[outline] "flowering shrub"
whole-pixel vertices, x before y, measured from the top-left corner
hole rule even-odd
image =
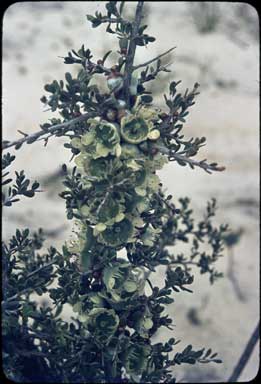
[[[189,344],[181,353],[176,351],[177,340],[172,337],[165,343],[153,343],[153,336],[161,326],[171,329],[172,320],[165,312],[166,306],[173,303],[172,292],[177,293],[181,290],[191,292],[187,286],[193,283],[192,266],[200,267],[200,273],[208,273],[212,284],[221,274],[215,270],[214,264],[222,252],[226,226],[214,227],[212,221],[215,211],[215,200],[209,203],[205,217],[195,224],[187,197],[173,204],[171,196],[165,196],[157,172],[170,160],[182,166],[199,167],[209,173],[225,169],[216,164],[192,159],[205,143],[205,137],[186,140],[181,132],[189,109],[198,93],[198,84],[189,92],[177,93],[178,82],[173,81],[169,86],[169,95],[164,95],[167,109],[163,110],[154,106],[152,97],[145,87],[145,83],[154,80],[161,71],[169,71],[161,63],[160,58],[171,50],[147,62],[134,66],[135,47],[148,45],[156,39],[144,33],[147,26],[141,24],[143,2],[138,2],[134,22],[124,18],[124,2],[109,1],[106,5],[106,14],[96,13],[87,17],[94,28],[108,22],[107,32],[118,35],[120,49],[118,63],[109,69],[104,64],[110,52],[96,62],[92,61],[92,54],[82,46],[78,52],[73,50],[64,58],[65,64],[77,64],[83,66],[74,80],[68,71],[65,76],[66,83],[54,81],[44,87],[50,95],[40,99],[61,117],[41,126],[41,131],[14,142],[4,141],[4,149],[14,146],[18,150],[25,142],[29,144],[44,138],[46,143],[51,136],[70,136],[65,146],[72,152],[75,164],[72,171],[63,166],[65,190],[60,195],[66,201],[67,217],[75,221],[74,234],[59,251],[52,247],[40,256],[38,252],[43,242],[43,232],[30,236],[29,230],[18,231],[9,243],[3,244],[3,270],[4,292],[3,308],[4,364],[6,375],[13,380],[31,382],[131,382],[175,382],[171,368],[182,363],[221,362],[210,349],[194,351]],[[32,197],[39,186],[36,181],[28,191],[29,183],[17,175],[16,184],[4,194],[3,201],[6,206],[12,205],[16,194]],[[150,276],[160,264],[167,268],[162,288],[152,285]],[[179,242],[191,243],[191,255],[173,255],[168,247]],[[95,74],[104,75],[108,88],[108,93],[101,93],[93,78]],[[31,293],[48,294],[50,304],[39,308]],[[72,306],[74,314],[70,321],[63,319],[64,304]],[[9,153],[3,157],[3,168],[8,167],[14,159]],[[209,244],[209,253],[201,249],[201,243]],[[145,67],[137,76],[134,72]],[[13,180],[9,178],[3,183],[8,184]]]

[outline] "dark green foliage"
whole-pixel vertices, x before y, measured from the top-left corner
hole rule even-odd
[[[212,361],[216,363],[221,363],[223,362],[219,359],[215,359],[215,358],[217,354],[215,353],[211,355],[211,349],[208,349],[204,354],[205,349],[204,349],[197,351],[193,351],[192,346],[188,345],[181,353],[177,353],[174,358],[175,363],[178,364],[186,363],[189,364],[195,364],[196,362],[207,363]]]
[[[145,63],[134,66],[135,48],[153,42],[155,38],[144,33],[147,27],[141,24],[143,2],[138,2],[134,21],[124,19],[124,2],[111,1],[105,4],[106,14],[98,13],[86,16],[94,28],[107,22],[107,32],[116,35],[119,41],[118,62],[111,68],[104,67],[111,50],[95,62],[91,51],[83,45],[78,51],[72,50],[64,59],[65,64],[79,64],[81,68],[75,79],[68,71],[65,75],[65,82],[55,80],[44,87],[49,96],[43,96],[41,101],[60,116],[40,125],[41,131],[14,142],[4,141],[4,149],[13,146],[18,150],[25,141],[29,144],[44,138],[45,146],[51,136],[63,136],[69,139],[64,146],[70,150],[76,165],[70,170],[63,164],[65,190],[60,195],[66,202],[67,218],[75,220],[74,238],[67,240],[61,252],[52,247],[47,250],[43,248],[44,233],[40,231],[30,236],[28,229],[18,230],[8,243],[2,243],[4,293],[2,302],[4,351],[3,356],[5,373],[11,380],[28,382],[113,383],[154,382],[175,383],[173,369],[176,365],[214,362],[221,363],[209,348],[196,351],[189,345],[180,353],[176,346],[178,342],[172,337],[164,343],[153,343],[152,336],[163,326],[174,332],[171,318],[166,314],[167,306],[174,302],[174,297],[181,291],[192,292],[194,276],[191,268],[198,268],[201,274],[208,274],[211,284],[222,275],[213,266],[222,253],[227,226],[214,226],[213,221],[216,207],[214,198],[207,206],[207,211],[201,221],[195,224],[188,198],[180,198],[174,205],[171,195],[165,195],[156,172],[169,161],[175,161],[180,165],[198,166],[207,172],[224,170],[215,163],[192,160],[206,140],[204,137],[185,139],[181,130],[198,91],[198,84],[189,92],[177,93],[178,82],[172,81],[169,87],[169,95],[165,97],[167,111],[153,107],[153,98],[143,84],[155,79],[159,72],[169,70],[161,64],[160,58],[174,48]],[[37,181],[31,185],[22,172],[16,174],[16,183],[3,198],[3,204],[7,206],[18,200],[17,195],[32,197],[39,187]],[[166,272],[162,288],[153,285],[149,276],[160,266],[165,266]],[[95,83],[95,74],[105,75],[109,92],[103,93]],[[188,247],[186,253],[174,254],[172,247],[181,242]],[[6,154],[2,161],[3,170],[13,162],[14,156]],[[67,306],[75,313],[69,319],[64,316]],[[144,68],[138,75],[133,74],[136,70]],[[118,253],[125,250],[125,258]],[[11,177],[4,184],[12,183]],[[145,287],[151,290],[145,295]],[[156,62],[156,68],[149,65]]]
[[[5,189],[2,188],[2,206],[10,206],[21,199],[17,197],[20,195],[28,197],[34,197],[35,192],[39,192],[38,189],[40,185],[37,181],[34,181],[30,187],[30,180],[26,178],[23,170],[19,172],[15,171],[16,178],[14,184],[7,187],[13,180],[11,177],[3,179],[9,175],[9,171],[2,173],[2,187],[6,185]],[[2,171],[6,168],[14,161],[15,157],[14,155],[10,155],[9,153],[3,155],[2,162]]]

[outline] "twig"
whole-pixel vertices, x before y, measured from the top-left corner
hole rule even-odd
[[[36,269],[27,275],[24,279],[24,281],[25,281],[30,278],[34,275],[46,268],[52,265],[58,261],[55,259],[50,262]]]
[[[120,16],[116,17],[118,18],[111,18],[107,17],[107,18],[105,17],[101,20],[103,24],[104,23],[119,23],[121,22],[125,24],[129,22],[128,21],[124,19]]]
[[[25,133],[20,130],[17,130],[19,133],[26,137],[27,136],[29,135]]]
[[[111,188],[109,188],[105,195],[104,199],[102,201],[98,207],[96,214],[98,218],[100,212],[102,208],[105,204],[110,194],[111,190]]]
[[[5,305],[5,303],[12,301],[16,299],[20,296],[30,292],[30,291],[34,290],[39,287],[28,287],[30,288],[26,288],[23,290],[1,302],[2,305]]]
[[[140,25],[142,17],[142,12],[144,1],[138,1],[137,7],[136,8],[135,19],[132,26],[132,31],[129,46],[126,57],[126,59],[124,77],[124,85],[125,99],[127,106],[127,108],[129,108],[130,100],[129,102],[130,92],[129,88],[130,86],[132,73],[133,71],[133,65],[136,48],[136,45],[135,38],[137,35]]]
[[[169,160],[172,161],[178,161],[185,162],[189,164],[193,167],[193,166],[197,166],[201,168],[207,172],[207,173],[211,174],[211,171],[218,171],[220,172],[225,170],[224,166],[211,165],[207,163],[206,164],[206,159],[199,161],[194,160],[186,156],[182,156],[179,154],[171,151],[166,148],[158,146],[154,146],[154,148],[158,149],[160,153],[164,154],[169,156]]]
[[[152,292],[154,292],[152,283],[151,282],[147,277],[146,281],[149,283],[150,289],[151,287]]]
[[[169,64],[162,66],[161,66],[158,68],[157,68],[147,76],[145,78],[141,79],[140,80],[140,84],[142,84],[149,81],[154,80],[158,73],[163,71],[164,72],[171,72],[171,70],[168,70],[167,67],[168,66],[173,63],[169,63]]]
[[[259,321],[245,348],[232,374],[228,380],[228,382],[237,382],[239,377],[246,365],[250,357],[259,338],[259,330],[260,324]]]
[[[175,207],[173,203],[169,204],[165,199],[164,201],[164,198],[159,195],[161,194],[157,194],[157,196],[163,203],[164,204],[165,204],[167,208],[168,208],[170,212],[174,213],[175,211]]]
[[[86,113],[76,118],[64,123],[54,125],[44,130],[43,129],[39,131],[15,141],[3,141],[2,150],[18,145],[21,145],[25,143],[38,140],[42,136],[49,134],[52,134],[58,131],[65,129],[65,133],[66,132],[72,129],[73,129],[74,126],[80,122],[84,121],[91,117],[94,117],[98,115],[98,113],[94,112],[90,113]]]
[[[103,66],[103,64],[97,64],[93,62],[88,59],[86,59],[85,63],[85,67],[84,65],[86,71],[92,74],[97,73],[101,73],[100,70],[102,70],[102,73],[106,73],[104,74],[109,75],[111,73],[111,69],[108,68]]]
[[[34,290],[38,287],[28,287],[30,288],[25,288],[25,289],[10,297],[5,300],[2,301],[2,305],[3,305],[7,302],[8,302],[12,301],[16,299],[20,296],[29,292],[33,289]],[[57,260],[55,259],[50,262],[36,269],[27,275],[24,279],[24,281],[25,281],[30,278],[37,273],[50,266],[56,262]]]
[[[180,156],[180,155],[175,153],[171,153],[170,156],[170,161],[183,161],[193,166],[197,166],[201,168],[207,172],[207,173],[211,174],[211,171],[220,171],[220,172],[225,170],[225,167],[221,166],[211,166],[210,164],[206,163],[206,161],[205,159],[200,161],[193,160],[185,156]]]
[[[140,64],[136,66],[133,66],[133,71],[145,66],[146,66],[152,63],[157,60],[166,55],[175,49],[177,47],[172,47],[172,48],[163,53],[152,59],[144,63]]]
[[[124,178],[126,179],[122,179],[122,180],[118,182],[113,185],[112,186],[113,189],[115,186],[120,186],[124,184],[126,182],[130,182],[130,179],[128,178]]]

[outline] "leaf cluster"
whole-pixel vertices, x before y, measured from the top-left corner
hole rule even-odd
[[[2,205],[8,207],[12,206],[12,204],[20,200],[19,195],[31,198],[34,197],[35,193],[40,191],[38,189],[40,185],[36,180],[30,186],[30,180],[25,177],[24,170],[20,171],[21,172],[15,171],[16,179],[15,177],[15,182],[11,185],[13,178],[11,177],[5,178],[10,174],[9,170],[2,173]],[[15,156],[8,153],[3,155],[2,162],[2,171],[6,168],[11,165],[11,163],[15,160]]]

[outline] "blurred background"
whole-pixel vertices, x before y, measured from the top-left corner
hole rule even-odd
[[[195,272],[194,294],[183,292],[175,294],[175,303],[168,308],[175,325],[174,331],[160,330],[156,341],[172,336],[182,340],[177,350],[191,343],[197,350],[203,346],[210,347],[224,360],[222,365],[206,364],[191,366],[182,365],[175,368],[175,376],[179,382],[218,382],[227,381],[259,319],[259,169],[259,31],[257,11],[248,3],[210,2],[155,2],[145,1],[145,20],[149,24],[148,33],[156,37],[157,41],[146,48],[137,47],[136,64],[149,59],[173,46],[177,46],[172,55],[165,58],[165,63],[170,62],[171,73],[161,73],[158,81],[151,85],[158,106],[164,106],[163,92],[167,92],[169,80],[183,80],[179,87],[181,92],[199,81],[201,93],[191,110],[184,128],[185,137],[207,136],[207,144],[198,155],[199,160],[206,158],[226,167],[226,171],[210,175],[199,169],[192,170],[170,162],[159,174],[168,192],[174,196],[174,200],[188,195],[197,220],[204,212],[207,200],[213,197],[217,198],[219,210],[215,219],[217,224],[228,223],[233,231],[240,234],[238,243],[224,251],[224,257],[218,261],[217,268],[225,274],[213,287],[209,285],[208,277]],[[80,49],[82,44],[91,49],[95,60],[100,59],[107,50],[118,49],[117,41],[112,34],[104,34],[105,28],[92,29],[85,15],[104,10],[105,2],[75,2],[69,1],[15,2],[5,12],[3,22],[3,139],[12,140],[21,137],[17,130],[32,133],[54,115],[44,109],[40,101],[45,83],[62,79],[66,70],[77,74],[78,66],[64,66],[61,56],[65,56],[70,49]],[[3,213],[3,236],[6,240],[12,235],[16,227],[36,229],[41,226],[47,235],[46,246],[53,245],[59,248],[70,235],[73,223],[66,221],[65,203],[57,194],[64,189],[61,182],[61,164],[69,162],[70,154],[63,146],[64,139],[52,138],[46,148],[41,142],[23,146],[16,154],[15,169],[20,170],[24,169],[27,176],[40,182],[43,193],[38,193],[34,199],[24,199],[12,208],[6,208]],[[259,365],[258,344],[239,380],[244,382],[255,378]],[[135,3],[126,1],[128,11],[131,15]],[[163,281],[163,272],[159,270],[154,280]],[[108,65],[114,63],[112,54]]]

